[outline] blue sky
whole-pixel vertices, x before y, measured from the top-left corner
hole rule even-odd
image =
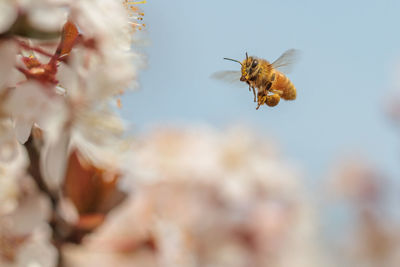
[[[233,124],[244,124],[277,140],[285,155],[299,163],[311,175],[319,177],[335,160],[355,151],[376,163],[388,173],[399,173],[397,166],[400,161],[400,142],[395,129],[384,113],[386,102],[396,90],[396,69],[400,60],[400,37],[398,33],[400,1],[230,1],[226,0],[214,1],[150,1],[144,6],[147,34],[151,44],[142,50],[148,55],[148,68],[140,74],[141,89],[124,97],[122,114],[133,126],[133,130],[142,131],[155,124],[184,125],[208,124],[221,129]],[[245,85],[239,87],[221,83],[209,78],[214,71],[239,69],[239,64],[221,59],[227,57],[243,60],[245,50],[251,55],[262,57],[272,61],[289,48],[301,49],[301,59],[288,76],[298,89],[298,99],[293,102],[282,102],[275,108],[264,106],[257,111],[252,100],[253,96]]]

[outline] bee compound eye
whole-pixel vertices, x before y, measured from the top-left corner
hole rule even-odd
[[[251,67],[253,68],[257,66],[258,64],[258,60],[254,60],[252,63],[252,66]]]

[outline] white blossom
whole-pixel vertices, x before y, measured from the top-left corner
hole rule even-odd
[[[11,115],[15,122],[16,136],[19,137],[20,142],[24,143],[29,136],[32,125],[36,123],[42,128],[51,132],[53,132],[56,136],[61,129],[61,122],[65,120],[65,109],[64,104],[60,96],[47,94],[39,83],[33,81],[24,83],[11,91],[6,103],[5,102],[4,109]]]
[[[51,232],[48,223],[50,216],[50,204],[48,198],[39,193],[31,177],[26,172],[29,162],[24,148],[14,139],[16,146],[16,154],[12,160],[7,162],[0,161],[0,266],[31,266],[28,264],[39,264],[39,266],[51,267],[56,266],[57,256],[57,252],[54,247],[50,244]]]
[[[70,149],[78,148],[84,156],[88,157],[96,164],[105,164],[119,168],[124,157],[123,152],[129,151],[128,140],[121,140],[125,129],[122,121],[113,110],[115,97],[136,84],[137,71],[141,63],[139,55],[131,51],[132,19],[122,1],[106,0],[96,2],[90,1],[54,1],[50,0],[30,1],[14,1],[13,8],[19,10],[19,14],[26,15],[31,28],[43,31],[61,31],[62,25],[68,21],[79,31],[79,41],[59,39],[53,40],[51,45],[42,46],[42,42],[21,38],[7,41],[0,40],[0,55],[4,54],[0,69],[4,68],[0,75],[0,89],[6,92],[0,99],[3,103],[0,115],[13,120],[15,137],[22,143],[26,142],[34,125],[43,130],[43,145],[41,153],[41,168],[43,177],[51,188],[57,188],[63,179]],[[63,40],[72,43],[71,50],[63,51],[69,59],[53,65],[52,61],[57,60],[56,51],[57,43]],[[16,72],[21,71],[17,79],[10,74]],[[26,76],[21,80],[22,73]]]
[[[26,170],[28,163],[27,155],[23,148],[19,145],[15,139],[11,133],[8,142],[2,142],[1,153],[3,160],[0,160],[0,215],[7,214],[15,210],[18,206],[18,201],[20,194],[20,185],[22,179],[26,178]],[[9,152],[5,152],[6,148]],[[12,155],[9,155],[10,152]],[[1,130],[5,130],[4,128]]]

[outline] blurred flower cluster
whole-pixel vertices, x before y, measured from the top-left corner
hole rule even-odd
[[[125,90],[136,86],[138,69],[141,64],[141,56],[132,50],[132,36],[144,25],[140,23],[143,15],[138,8],[139,2],[107,0],[58,1],[48,0],[0,0],[0,7],[0,190],[0,266],[56,266],[61,263],[60,248],[64,242],[79,242],[79,237],[102,221],[102,215],[122,199],[123,193],[115,189],[116,182],[126,169],[123,163],[130,148],[130,141],[124,138],[124,124],[114,110],[120,104],[118,98]],[[97,206],[89,205],[92,211],[77,201],[77,193],[83,194],[88,193],[89,197],[102,196],[103,201],[98,201]],[[86,180],[87,186],[86,191],[76,191]],[[98,180],[97,184],[90,184],[93,179]]]
[[[64,249],[67,266],[231,266],[266,266],[283,267],[320,266],[318,248],[316,244],[316,226],[311,206],[306,198],[298,171],[281,159],[274,144],[241,128],[234,128],[228,131],[218,132],[201,127],[187,130],[158,129],[137,143],[131,167],[134,171],[135,183],[130,186],[132,193],[126,201],[110,213],[104,224],[93,233],[86,236],[81,245],[70,245]]]

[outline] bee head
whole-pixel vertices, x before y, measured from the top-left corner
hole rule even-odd
[[[240,81],[248,81],[250,77],[251,74],[258,65],[258,61],[256,58],[250,57],[248,55],[246,51],[246,58],[241,62],[237,60],[228,58],[223,58],[226,60],[237,62],[240,64],[241,64],[241,76]]]
[[[258,59],[250,56],[250,58],[247,53],[246,51],[246,57],[241,64],[242,66],[242,71],[241,69],[242,74],[241,81],[245,81],[249,80],[252,75],[257,68],[259,61],[258,63]]]

